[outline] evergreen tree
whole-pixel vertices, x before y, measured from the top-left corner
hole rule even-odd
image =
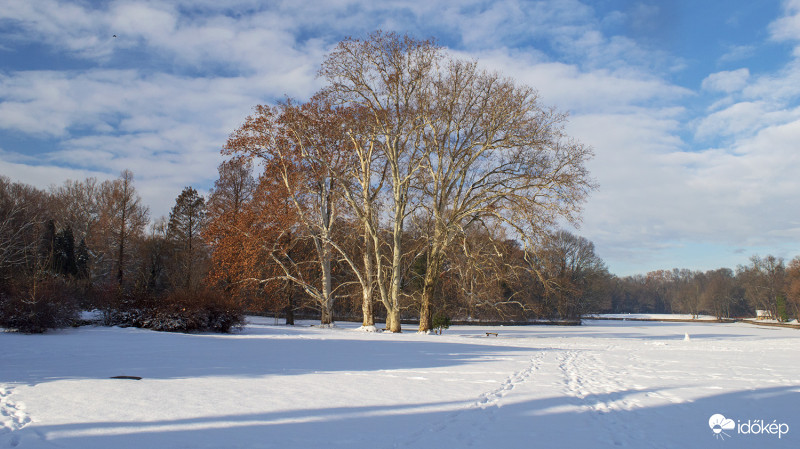
[[[53,262],[55,271],[60,274],[73,276],[77,274],[77,267],[74,237],[71,227],[67,226],[56,234],[54,244],[54,257]]]
[[[201,231],[205,224],[206,216],[206,207],[205,200],[193,187],[186,187],[176,199],[176,203],[170,214],[167,233],[168,241],[172,244],[174,253],[174,260],[177,264],[178,272],[174,279],[174,283],[181,283],[187,288],[192,288],[201,276],[195,274],[199,267],[199,263],[204,255],[202,247]]]
[[[82,238],[75,252],[75,273],[77,277],[81,279],[85,279],[89,277],[89,255],[87,246],[84,238]]]

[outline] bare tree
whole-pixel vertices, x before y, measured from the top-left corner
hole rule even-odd
[[[704,308],[714,314],[717,319],[727,318],[731,316],[731,309],[734,302],[735,283],[735,279],[733,271],[727,268],[723,268],[706,272],[705,276],[707,280],[705,287],[702,294]]]
[[[99,224],[100,228],[98,235],[101,241],[99,247],[104,248],[105,255],[113,258],[113,268],[117,281],[121,286],[123,282],[126,263],[126,257],[131,251],[130,245],[133,238],[141,235],[149,219],[149,209],[142,204],[133,184],[133,173],[125,169],[117,180],[103,182],[100,188],[100,207]]]
[[[95,178],[88,178],[83,181],[68,180],[61,186],[50,189],[53,197],[53,213],[57,226],[61,228],[70,226],[76,234],[76,240],[86,239],[92,233],[93,229],[99,218],[100,210],[99,211],[100,185]]]
[[[380,244],[381,240],[378,216],[380,196],[386,181],[386,171],[389,165],[381,156],[379,142],[380,128],[376,125],[369,109],[356,105],[336,107],[336,125],[345,131],[345,139],[341,164],[331,175],[337,176],[342,199],[348,207],[348,212],[354,215],[360,226],[361,246],[360,251],[348,251],[334,242],[334,246],[355,275],[361,289],[362,330],[375,331],[373,300],[377,286],[381,292],[381,298],[388,298],[388,294],[383,282],[384,274],[379,270],[383,266],[380,259],[383,250]],[[318,98],[330,101],[329,93],[321,93]],[[360,265],[355,259],[360,252]]]
[[[705,274],[699,271],[694,271],[686,269],[676,269],[671,272],[669,294],[671,296],[673,309],[682,313],[689,313],[693,318],[697,318],[700,312],[700,308],[707,280]]]
[[[442,277],[444,285],[441,290],[447,289],[447,284],[451,284],[450,289],[455,291],[463,304],[467,320],[490,317],[500,319],[518,318],[531,310],[527,301],[530,293],[529,285],[525,285],[526,275],[521,250],[516,241],[507,239],[502,225],[495,222],[493,227],[483,226],[479,227],[473,226],[465,230],[448,249],[444,260]]]
[[[428,40],[421,41],[391,33],[383,33],[379,31],[362,40],[349,38],[344,40],[331,52],[323,63],[320,73],[329,83],[327,91],[333,100],[363,109],[370,120],[372,132],[369,139],[386,163],[386,178],[388,190],[388,253],[384,254],[376,217],[365,214],[359,217],[373,240],[372,249],[375,253],[376,277],[381,300],[387,312],[387,328],[393,332],[400,332],[401,290],[403,279],[402,263],[405,253],[403,238],[407,218],[413,210],[410,195],[411,184],[424,163],[424,148],[421,144],[426,126],[418,115],[420,92],[429,91],[436,65],[441,56],[441,49]],[[372,181],[363,178],[361,184],[366,185]],[[362,177],[367,172],[361,170]]]
[[[0,278],[11,276],[11,269],[20,269],[35,262],[40,241],[39,230],[44,223],[44,219],[49,202],[45,193],[26,185],[12,182],[5,176],[0,176]]]
[[[448,59],[444,69],[438,71],[429,91],[421,92],[419,116],[425,124],[424,145],[425,165],[420,186],[425,199],[423,204],[432,220],[428,246],[427,265],[420,314],[420,331],[430,330],[430,299],[433,294],[444,251],[454,237],[475,222],[489,217],[501,221],[524,236],[553,225],[560,218],[576,221],[583,201],[593,186],[584,163],[592,156],[591,149],[567,137],[563,131],[566,115],[540,105],[537,91],[529,87],[516,85],[513,81],[477,68],[477,63]]]
[[[786,269],[785,286],[786,292],[787,304],[790,309],[791,314],[800,322],[800,255],[791,260]]]
[[[550,234],[538,254],[541,265],[540,269],[548,283],[544,291],[544,295],[552,298],[552,305],[559,318],[566,319],[578,318],[585,313],[592,312],[601,297],[603,281],[607,275],[607,270],[601,258],[595,254],[593,243],[586,239],[562,230]]]
[[[752,308],[767,310],[774,317],[779,317],[778,310],[778,304],[784,292],[784,285],[785,267],[783,259],[769,255],[765,257],[753,256],[750,264],[739,268],[737,275],[741,280],[745,291],[745,296]]]

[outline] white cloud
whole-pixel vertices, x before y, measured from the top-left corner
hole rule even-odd
[[[51,165],[33,165],[25,163],[18,163],[7,161],[4,157],[0,157],[0,173],[11,177],[13,181],[20,182],[36,186],[39,188],[46,188],[52,185],[60,185],[65,179],[78,179],[82,180],[91,177],[102,180],[115,178],[107,173],[81,169],[74,169],[66,167]],[[0,156],[4,155],[0,150]]]
[[[751,45],[736,45],[732,46],[729,46],[727,50],[723,55],[719,57],[718,62],[723,63],[730,63],[743,60],[751,57],[755,55],[757,50],[755,46]]]
[[[777,41],[796,41],[800,40],[800,1],[796,0],[784,0],[784,16],[771,23],[769,27],[770,36]]]
[[[219,152],[227,137],[244,119],[257,103],[281,97],[281,88],[298,81],[286,78],[291,74],[276,77],[230,78],[191,78],[162,74],[146,75],[130,70],[92,70],[78,73],[48,72],[20,72],[0,78],[0,92],[5,100],[0,105],[0,126],[15,132],[58,139],[58,143],[53,150],[37,156],[36,168],[31,168],[29,178],[54,182],[51,176],[86,172],[103,173],[114,176],[127,167],[133,171],[142,187],[147,183],[154,195],[145,198],[157,214],[167,213],[174,197],[165,197],[163,191],[179,190],[185,185],[193,185],[202,191],[214,180],[221,157]],[[10,155],[5,153],[0,158],[10,162]],[[55,167],[73,167],[59,171]]]
[[[748,137],[768,126],[783,123],[796,117],[800,111],[780,108],[766,101],[760,100],[756,101],[744,101],[733,104],[721,110],[709,114],[699,121],[696,132],[696,137],[701,140],[705,140],[715,138]]]
[[[164,42],[171,38],[175,31],[178,19],[176,10],[168,6],[155,7],[149,4],[137,3],[123,3],[119,2],[112,5],[107,21],[109,29],[117,36],[117,41],[123,41],[130,37],[139,37],[147,41],[156,42]]]
[[[615,10],[601,18],[593,7],[577,0],[546,2],[451,0],[445,2],[340,0],[325,2],[283,2],[184,0],[168,2],[120,0],[94,7],[87,3],[9,0],[0,11],[0,18],[7,27],[5,47],[32,42],[81,61],[73,71],[0,71],[0,129],[55,143],[34,160],[12,153],[0,153],[0,171],[40,186],[90,176],[115,178],[123,168],[133,169],[138,190],[156,215],[166,214],[183,186],[191,185],[203,191],[216,176],[220,146],[256,104],[272,102],[286,94],[304,99],[322,85],[314,75],[326,52],[345,35],[361,36],[379,27],[426,37],[436,34],[466,57],[477,57],[481,64],[539,89],[544,104],[571,111],[567,132],[596,149],[590,168],[601,187],[589,200],[581,233],[594,240],[600,253],[612,260],[636,260],[646,264],[655,254],[700,241],[723,245],[780,244],[799,237],[791,203],[800,164],[795,156],[800,124],[800,61],[789,62],[782,70],[764,74],[751,67],[707,75],[698,93],[672,83],[668,77],[683,64],[681,57],[643,47],[630,37],[608,34],[609,27],[636,19]],[[785,15],[768,28],[772,39],[787,42],[800,41],[800,0],[785,3]],[[740,57],[752,49],[748,46],[732,48],[720,59]],[[640,10],[641,24],[653,19],[653,11]],[[710,108],[683,105],[708,100],[716,103]],[[687,131],[705,146],[701,148],[687,136]]]
[[[702,82],[702,88],[704,89],[729,93],[737,92],[745,87],[750,76],[749,68],[742,68],[732,71],[724,71],[711,74],[706,77]]]
[[[536,53],[522,52],[503,48],[490,51],[467,54],[457,51],[457,55],[467,57],[477,57],[480,65],[488,70],[495,70],[520,82],[538,89],[545,104],[554,105],[563,110],[574,111],[584,114],[600,111],[610,114],[616,114],[621,110],[632,111],[638,106],[660,100],[670,102],[692,95],[689,90],[670,84],[664,80],[634,69],[599,69],[591,70],[583,69],[576,65],[557,62],[547,62],[546,58]]]

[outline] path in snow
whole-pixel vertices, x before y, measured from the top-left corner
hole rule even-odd
[[[11,388],[0,386],[0,436],[14,432],[26,426],[31,420],[25,410],[25,404],[21,402],[14,402],[9,397],[11,394]],[[19,439],[17,435],[10,435],[8,439],[8,445],[15,448],[19,443]]]

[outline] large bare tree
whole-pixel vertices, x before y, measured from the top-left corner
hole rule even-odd
[[[362,288],[363,326],[372,326],[372,299],[375,288],[387,312],[387,329],[399,333],[404,280],[410,261],[420,258],[419,245],[408,245],[407,225],[411,216],[425,220],[424,278],[420,307],[420,332],[431,329],[431,301],[447,247],[468,228],[487,221],[500,222],[529,247],[536,234],[562,220],[576,221],[583,201],[593,186],[585,166],[592,150],[564,135],[566,115],[540,105],[536,90],[477,68],[477,63],[454,59],[432,41],[376,31],[365,39],[344,39],[326,58],[319,73],[329,85],[307,103],[296,105],[291,102],[275,107],[258,106],[255,113],[229,140],[225,151],[277,164],[288,194],[319,255],[321,285],[303,285],[304,290],[321,303],[325,323],[334,297],[331,270],[335,249],[351,267]],[[343,203],[360,223],[364,244],[359,263],[333,239],[337,213]],[[294,278],[286,266],[285,278]]]
[[[108,258],[114,259],[112,263],[106,265],[107,268],[112,268],[118,283],[122,285],[128,256],[131,252],[132,241],[137,237],[141,236],[149,220],[149,209],[142,202],[134,186],[133,172],[124,169],[117,180],[103,182],[100,187],[98,229],[97,236],[99,240],[97,245],[104,256],[99,259]]]
[[[446,249],[456,236],[473,223],[488,217],[501,220],[523,237],[553,224],[560,218],[575,219],[592,184],[584,164],[592,154],[591,149],[567,137],[562,129],[567,116],[540,104],[535,90],[479,69],[476,63],[453,59],[431,41],[421,41],[391,33],[375,32],[365,40],[349,39],[341,43],[324,62],[321,74],[330,82],[329,93],[340,102],[357,105],[369,111],[375,130],[372,139],[386,163],[391,213],[389,225],[391,236],[388,291],[382,298],[389,314],[387,326],[396,332],[401,326],[392,322],[399,311],[399,297],[403,274],[401,268],[406,248],[402,240],[406,220],[417,207],[423,207],[429,221],[425,276],[420,307],[420,332],[431,328],[430,303]],[[379,277],[384,258],[376,244]]]
[[[28,267],[36,262],[36,251],[40,242],[39,233],[45,218],[50,201],[46,194],[32,187],[19,183],[13,183],[6,176],[0,176],[0,281],[6,278],[10,278],[13,270]]]
[[[400,332],[401,290],[403,279],[403,259],[406,255],[406,246],[403,241],[406,222],[413,209],[410,196],[411,186],[424,163],[424,147],[421,143],[426,127],[418,113],[420,92],[429,91],[437,63],[441,57],[441,49],[429,41],[422,41],[392,33],[375,32],[366,39],[345,39],[331,52],[323,63],[320,73],[328,82],[327,94],[336,102],[353,106],[363,111],[370,124],[369,145],[359,157],[359,185],[370,186],[373,182],[370,163],[372,154],[366,151],[376,151],[386,165],[388,249],[384,249],[381,241],[379,217],[371,213],[358,214],[363,226],[373,242],[370,249],[374,252],[375,275],[381,300],[387,312],[386,327],[393,332]],[[368,206],[365,212],[374,212],[374,207]]]
[[[431,326],[430,304],[440,272],[445,249],[466,228],[487,219],[499,220],[523,239],[555,224],[561,218],[576,222],[583,201],[594,186],[584,165],[593,154],[590,148],[566,136],[563,129],[567,116],[540,104],[536,90],[490,72],[479,69],[476,62],[450,59],[436,74],[435,82],[426,85],[430,91],[420,91],[418,115],[425,125],[424,146],[425,162],[419,187],[424,200],[422,204],[431,222],[428,234],[427,264],[420,308],[420,331],[428,331]]]

